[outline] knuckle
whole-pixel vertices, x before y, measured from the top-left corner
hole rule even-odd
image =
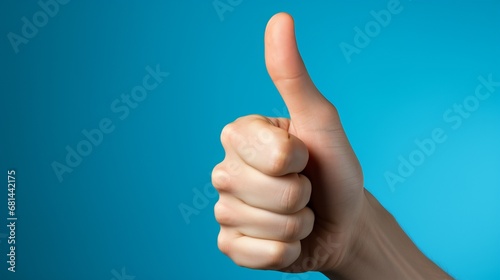
[[[221,132],[220,136],[220,140],[224,147],[228,147],[230,145],[231,141],[231,139],[235,139],[234,138],[237,133],[237,130],[235,122],[233,122],[224,126],[224,127]]]
[[[229,174],[225,171],[222,163],[220,163],[213,168],[211,176],[212,183],[215,189],[220,192],[230,192],[232,188]]]
[[[268,267],[271,268],[282,268],[285,260],[286,248],[286,244],[281,242],[273,242],[268,248],[267,255],[267,259]]]
[[[240,128],[245,127],[245,124],[254,119],[256,117],[252,115],[248,115],[250,116],[243,116],[238,118],[232,122],[225,125],[222,130],[220,135],[221,141],[224,146],[231,145],[231,142],[240,138],[241,138],[240,133]]]
[[[217,241],[217,245],[220,251],[226,255],[229,256],[231,253],[231,243],[229,239],[226,236],[223,231],[225,230],[223,229],[221,229],[219,233]]]
[[[291,159],[292,151],[293,147],[290,141],[283,141],[276,145],[271,155],[271,161],[270,159],[271,167],[270,172],[274,175],[283,175],[289,165]]]
[[[301,204],[303,199],[302,195],[303,195],[299,177],[296,178],[298,179],[294,179],[289,185],[284,188],[280,202],[280,206],[282,210],[286,213],[294,213],[300,210]]]
[[[286,241],[295,241],[299,235],[301,231],[301,224],[298,218],[297,218],[293,216],[289,216],[291,217],[287,217],[285,224],[283,228],[283,239]]]
[[[214,215],[216,219],[217,222],[222,225],[234,225],[235,223],[235,219],[232,210],[219,200],[215,205],[214,208]]]

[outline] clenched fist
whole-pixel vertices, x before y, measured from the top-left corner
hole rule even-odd
[[[309,76],[297,48],[294,32],[293,19],[287,14],[281,13],[274,16],[267,25],[265,36],[265,59],[268,72],[289,110],[291,119],[266,117],[257,115],[242,117],[227,125],[221,133],[221,139],[226,155],[223,161],[214,168],[211,179],[220,196],[214,210],[216,219],[221,227],[218,239],[218,247],[238,265],[258,269],[270,269],[292,272],[321,271],[330,276],[361,279],[363,275],[373,278],[398,275],[395,267],[389,274],[376,274],[369,270],[380,272],[392,267],[382,264],[382,268],[377,267],[383,259],[394,260],[393,252],[385,249],[391,246],[405,246],[411,249],[403,252],[399,257],[414,257],[432,266],[400,229],[392,218],[364,188],[361,167],[348,141],[335,108],[318,90]],[[394,240],[396,245],[385,243],[385,239]],[[388,233],[380,237],[385,228],[389,229]],[[358,272],[357,265],[367,266]]]

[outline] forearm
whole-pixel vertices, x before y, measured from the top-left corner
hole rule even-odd
[[[352,252],[342,265],[333,271],[323,272],[329,279],[342,280],[355,279],[359,280],[368,279],[372,280],[381,279],[423,279],[427,280],[434,279],[453,279],[429,259],[421,252],[404,232],[390,213],[386,211],[378,201],[367,191],[365,191],[366,198],[363,227],[359,229],[358,236],[352,246]]]

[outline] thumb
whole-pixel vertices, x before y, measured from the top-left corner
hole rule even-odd
[[[309,161],[305,173],[315,188],[310,199],[316,210],[321,209],[316,214],[316,219],[324,219],[333,224],[349,224],[353,213],[358,213],[360,204],[351,202],[360,201],[363,188],[363,179],[361,168],[343,129],[336,109],[318,90],[309,76],[298,50],[294,30],[294,23],[292,17],[285,13],[279,13],[271,18],[266,28],[265,41],[265,56],[267,69],[270,76],[286,104],[291,116],[290,126],[297,137],[306,144],[309,152]]]
[[[292,119],[295,125],[304,128],[314,129],[318,125],[325,126],[337,119],[336,124],[338,124],[338,118],[334,107],[318,90],[309,76],[299,52],[297,46],[295,35],[293,18],[289,15],[285,13],[280,13],[273,16],[269,21],[266,28],[265,37],[265,57],[267,70],[271,78],[281,95],[290,113]],[[326,117],[318,120],[322,115]]]

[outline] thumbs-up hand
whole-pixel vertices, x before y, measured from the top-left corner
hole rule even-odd
[[[361,168],[345,134],[335,107],[318,91],[308,74],[297,48],[293,20],[289,15],[281,13],[274,16],[268,23],[265,36],[265,59],[269,74],[290,111],[291,119],[271,118],[255,115],[240,118],[226,126],[221,133],[221,141],[226,153],[224,160],[214,168],[212,175],[213,184],[221,196],[214,209],[215,216],[221,227],[218,239],[218,248],[240,266],[258,269],[271,269],[291,272],[320,271],[336,279],[450,279],[447,275],[418,250],[392,217],[364,188]]]
[[[288,14],[276,14],[268,24],[265,36],[265,56],[268,72],[286,104],[292,119],[270,118],[254,115],[240,118],[223,129],[221,139],[226,155],[225,159],[213,169],[213,183],[220,194],[220,198],[214,209],[216,218],[221,226],[218,243],[220,249],[239,265],[252,268],[302,271],[329,268],[341,263],[352,246],[364,199],[362,171],[343,130],[335,108],[316,88],[308,74],[297,48],[294,32],[293,20]],[[314,267],[301,264],[308,258],[313,258]],[[334,253],[325,258],[326,252]],[[332,248],[320,248],[328,245]]]

